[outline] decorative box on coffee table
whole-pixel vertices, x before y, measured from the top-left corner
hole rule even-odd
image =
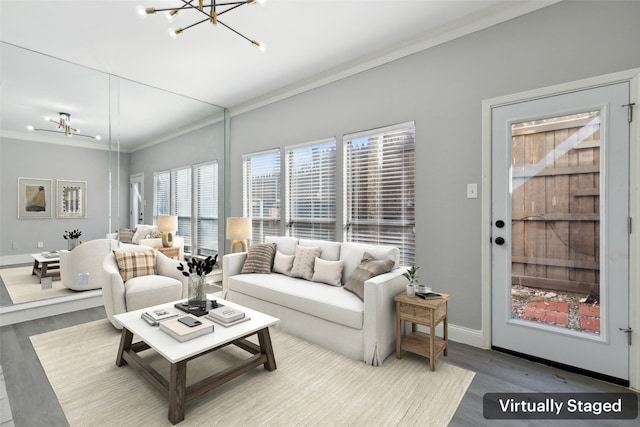
[[[410,297],[404,292],[395,297],[396,305],[397,340],[396,345],[396,357],[400,360],[402,349],[430,358],[430,370],[435,371],[435,360],[441,354],[447,356],[448,340],[448,329],[447,310],[449,295],[441,294],[443,298],[424,300],[418,297]],[[411,332],[405,336],[402,332],[402,321],[411,322]],[[435,329],[439,323],[443,323],[443,337],[436,337]],[[417,331],[417,325],[429,326],[429,333]]]

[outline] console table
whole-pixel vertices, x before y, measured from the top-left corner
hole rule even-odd
[[[424,300],[418,297],[410,297],[404,292],[395,297],[396,305],[396,321],[397,325],[396,332],[396,357],[400,360],[402,349],[430,358],[430,370],[435,371],[435,360],[441,354],[447,357],[448,347],[448,329],[447,310],[449,295],[441,294],[443,298]],[[402,321],[411,322],[411,332],[404,337],[402,331]],[[443,337],[436,337],[435,327],[442,322],[443,324]],[[429,326],[429,334],[417,331],[417,325]]]

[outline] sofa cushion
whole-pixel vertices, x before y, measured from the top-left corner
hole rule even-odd
[[[241,271],[241,274],[256,273],[271,273],[276,247],[275,243],[266,243],[264,244],[258,244],[250,246],[247,253],[247,257]]]
[[[156,252],[152,249],[148,250],[132,252],[117,250],[113,251],[123,282],[127,282],[128,280],[136,277],[156,274],[155,265],[155,260]]]
[[[146,239],[153,230],[153,226],[145,225],[138,225],[136,228],[134,235],[133,235],[131,243],[135,244],[139,244],[140,239]]]
[[[314,272],[315,258],[320,256],[321,248],[317,247],[308,247],[298,246],[295,253],[295,257],[290,275],[293,277],[299,277],[307,280],[311,280]]]
[[[380,260],[375,259],[371,254],[365,252],[360,264],[346,281],[344,288],[358,296],[362,300],[364,301],[364,282],[369,279],[378,275],[389,272],[393,268],[394,264],[393,260],[386,259]]]
[[[315,260],[314,271],[312,281],[328,284],[334,286],[342,286],[341,278],[342,280],[343,261],[330,261],[317,257]]]
[[[276,252],[273,267],[273,272],[282,274],[289,275],[293,266],[295,255],[286,255],[276,249]]]
[[[299,240],[297,238],[284,236],[265,236],[265,243],[275,243],[277,249],[281,252],[286,255],[295,255],[296,248]]]
[[[135,230],[126,228],[122,228],[118,233],[118,240],[122,243],[132,243],[132,239],[135,232]]]
[[[183,286],[182,282],[171,277],[155,275],[135,277],[127,281],[125,285],[125,299],[127,311],[132,311],[138,309],[160,304],[181,299]]]
[[[377,246],[348,242],[350,243],[342,243],[340,254],[340,260],[344,261],[343,282],[345,282],[353,273],[359,265],[365,252],[369,253],[374,258],[380,260],[389,259],[394,261],[394,267],[399,266],[399,261],[400,253],[398,247],[386,246]]]
[[[341,287],[336,287],[281,275],[271,274],[254,274],[250,275],[236,275],[228,278],[229,290],[247,295],[323,319],[357,329],[362,329],[364,318],[364,303],[353,294],[346,291]]]
[[[318,240],[300,239],[299,244],[300,246],[311,247],[317,247],[321,248],[321,253],[319,257],[325,260],[336,261],[340,259],[340,248],[341,244],[337,242],[326,241],[322,240]]]

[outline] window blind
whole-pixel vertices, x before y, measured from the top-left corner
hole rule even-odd
[[[160,215],[170,215],[170,202],[171,198],[170,193],[170,172],[166,171],[160,172],[154,173],[154,208],[153,213],[154,224],[157,224],[157,217]]]
[[[191,252],[191,239],[192,235],[191,230],[192,194],[191,167],[176,169],[172,171],[172,175],[173,199],[172,214],[178,216],[178,227],[177,234],[184,237],[185,241],[185,252]]]
[[[406,125],[374,130],[368,134],[346,135],[344,139],[345,210],[345,241],[382,245],[390,245],[399,247],[401,265],[415,265],[415,127],[412,122]]]
[[[264,236],[271,235],[280,235],[280,187],[281,163],[279,150],[262,153],[243,155],[243,216],[252,218],[252,242],[259,243],[264,243]]]
[[[287,191],[286,197],[287,203],[287,235],[299,238],[330,240],[335,240],[336,208],[336,140],[331,141],[288,148],[286,149]]]
[[[195,227],[191,253],[193,255],[204,255],[202,256],[214,255],[218,253],[218,168],[217,162],[213,162],[194,166]]]

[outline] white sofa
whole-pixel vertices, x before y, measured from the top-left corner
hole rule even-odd
[[[342,285],[359,265],[364,253],[369,252],[375,259],[394,259],[394,270],[364,281],[364,300],[340,286],[334,286],[276,273],[262,274],[240,274],[247,256],[246,252],[224,255],[223,260],[223,298],[280,318],[277,328],[357,360],[361,360],[370,365],[380,366],[387,356],[395,351],[396,333],[394,297],[406,289],[407,279],[402,276],[407,268],[398,266],[399,249],[387,246],[373,246],[350,243],[342,243],[281,237],[266,237],[265,241],[276,243],[277,250],[286,255],[295,255],[296,245],[322,248],[320,258],[327,260],[340,260],[344,262]]]
[[[158,233],[158,228],[154,225],[138,224],[135,229],[132,237],[132,241],[125,240],[117,233],[111,233],[107,234],[107,238],[116,239],[120,240],[123,244],[132,244],[154,248],[162,247],[162,238],[150,238],[149,236],[154,233]],[[184,237],[176,235],[174,235],[173,242],[173,246],[179,247],[178,260],[184,260]]]

